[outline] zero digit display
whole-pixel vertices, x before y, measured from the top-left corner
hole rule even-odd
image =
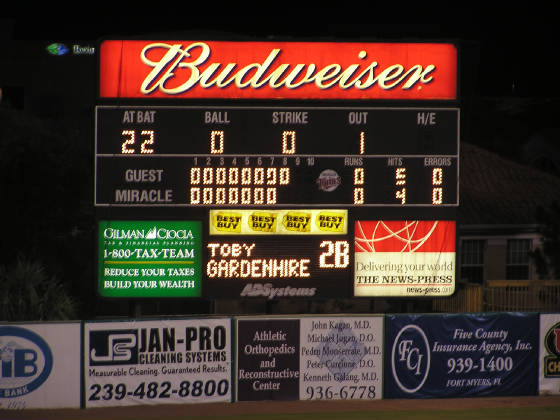
[[[97,106],[96,111],[95,206],[272,207],[278,206],[341,207],[396,206],[458,206],[459,108],[320,107],[182,106]]]

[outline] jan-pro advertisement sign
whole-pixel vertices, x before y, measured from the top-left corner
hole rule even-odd
[[[386,315],[385,340],[387,344],[385,355],[385,379],[384,398],[426,398],[537,395],[538,314],[500,313],[493,314],[411,315]]]
[[[449,296],[455,291],[456,265],[456,222],[440,220],[384,220],[366,221],[355,221],[354,242],[355,255],[354,288],[354,295],[358,297],[385,296]]]
[[[231,402],[231,320],[227,318],[207,318],[201,319],[147,320],[138,321],[86,322],[84,328],[84,387],[86,408],[95,407],[143,404],[197,403],[208,402]]]
[[[380,399],[382,395],[382,387],[383,317],[376,317],[324,316],[326,317],[276,318],[240,318],[236,320],[237,342],[237,401],[290,400],[362,400]]]
[[[196,221],[100,221],[98,232],[98,292],[105,297],[201,297],[201,246],[202,240],[201,223]]]
[[[68,323],[14,324],[0,325],[0,409],[53,408],[80,408],[80,360],[81,354],[80,331],[80,322]]]

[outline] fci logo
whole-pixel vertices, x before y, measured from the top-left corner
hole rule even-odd
[[[399,388],[406,393],[414,393],[422,387],[427,379],[430,367],[430,348],[428,340],[423,330],[419,327],[415,325],[410,324],[403,327],[397,335],[393,343],[391,358],[391,365],[393,376]]]

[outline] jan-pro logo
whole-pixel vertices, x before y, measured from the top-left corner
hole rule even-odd
[[[403,391],[410,394],[419,390],[424,384],[428,376],[430,365],[430,348],[428,340],[423,330],[420,327],[410,324],[403,327],[397,335],[393,343],[391,358],[391,365],[393,376],[399,388]]]
[[[137,364],[138,360],[137,330],[103,330],[95,331],[91,330],[89,334],[89,360],[91,366],[104,366],[130,364]]]
[[[44,339],[34,332],[21,327],[9,326],[2,326],[0,330],[0,398],[11,398],[25,395],[33,391],[42,385],[50,375],[53,364],[52,351]]]

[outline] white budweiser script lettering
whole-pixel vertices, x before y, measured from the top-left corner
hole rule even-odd
[[[226,88],[232,84],[241,89],[250,87],[256,89],[267,85],[273,89],[285,88],[296,89],[305,85],[313,84],[320,89],[328,89],[337,86],[344,90],[352,88],[364,90],[377,85],[382,89],[388,90],[399,86],[405,91],[418,83],[427,84],[433,80],[432,74],[436,68],[433,64],[424,66],[416,64],[407,69],[401,64],[390,65],[380,70],[376,61],[362,64],[351,64],[346,67],[335,63],[318,68],[316,64],[295,64],[277,63],[283,50],[275,47],[261,63],[251,63],[241,67],[236,63],[209,62],[204,69],[201,68],[212,54],[210,46],[203,42],[195,42],[183,48],[181,44],[153,43],[144,47],[141,53],[141,61],[152,69],[141,85],[141,93],[149,94],[159,89],[163,93],[174,95],[183,93],[198,85],[204,88],[216,87],[221,89]],[[159,61],[153,61],[148,58],[149,53],[162,48],[163,52]],[[367,52],[362,50],[357,54],[360,60],[367,59]]]

